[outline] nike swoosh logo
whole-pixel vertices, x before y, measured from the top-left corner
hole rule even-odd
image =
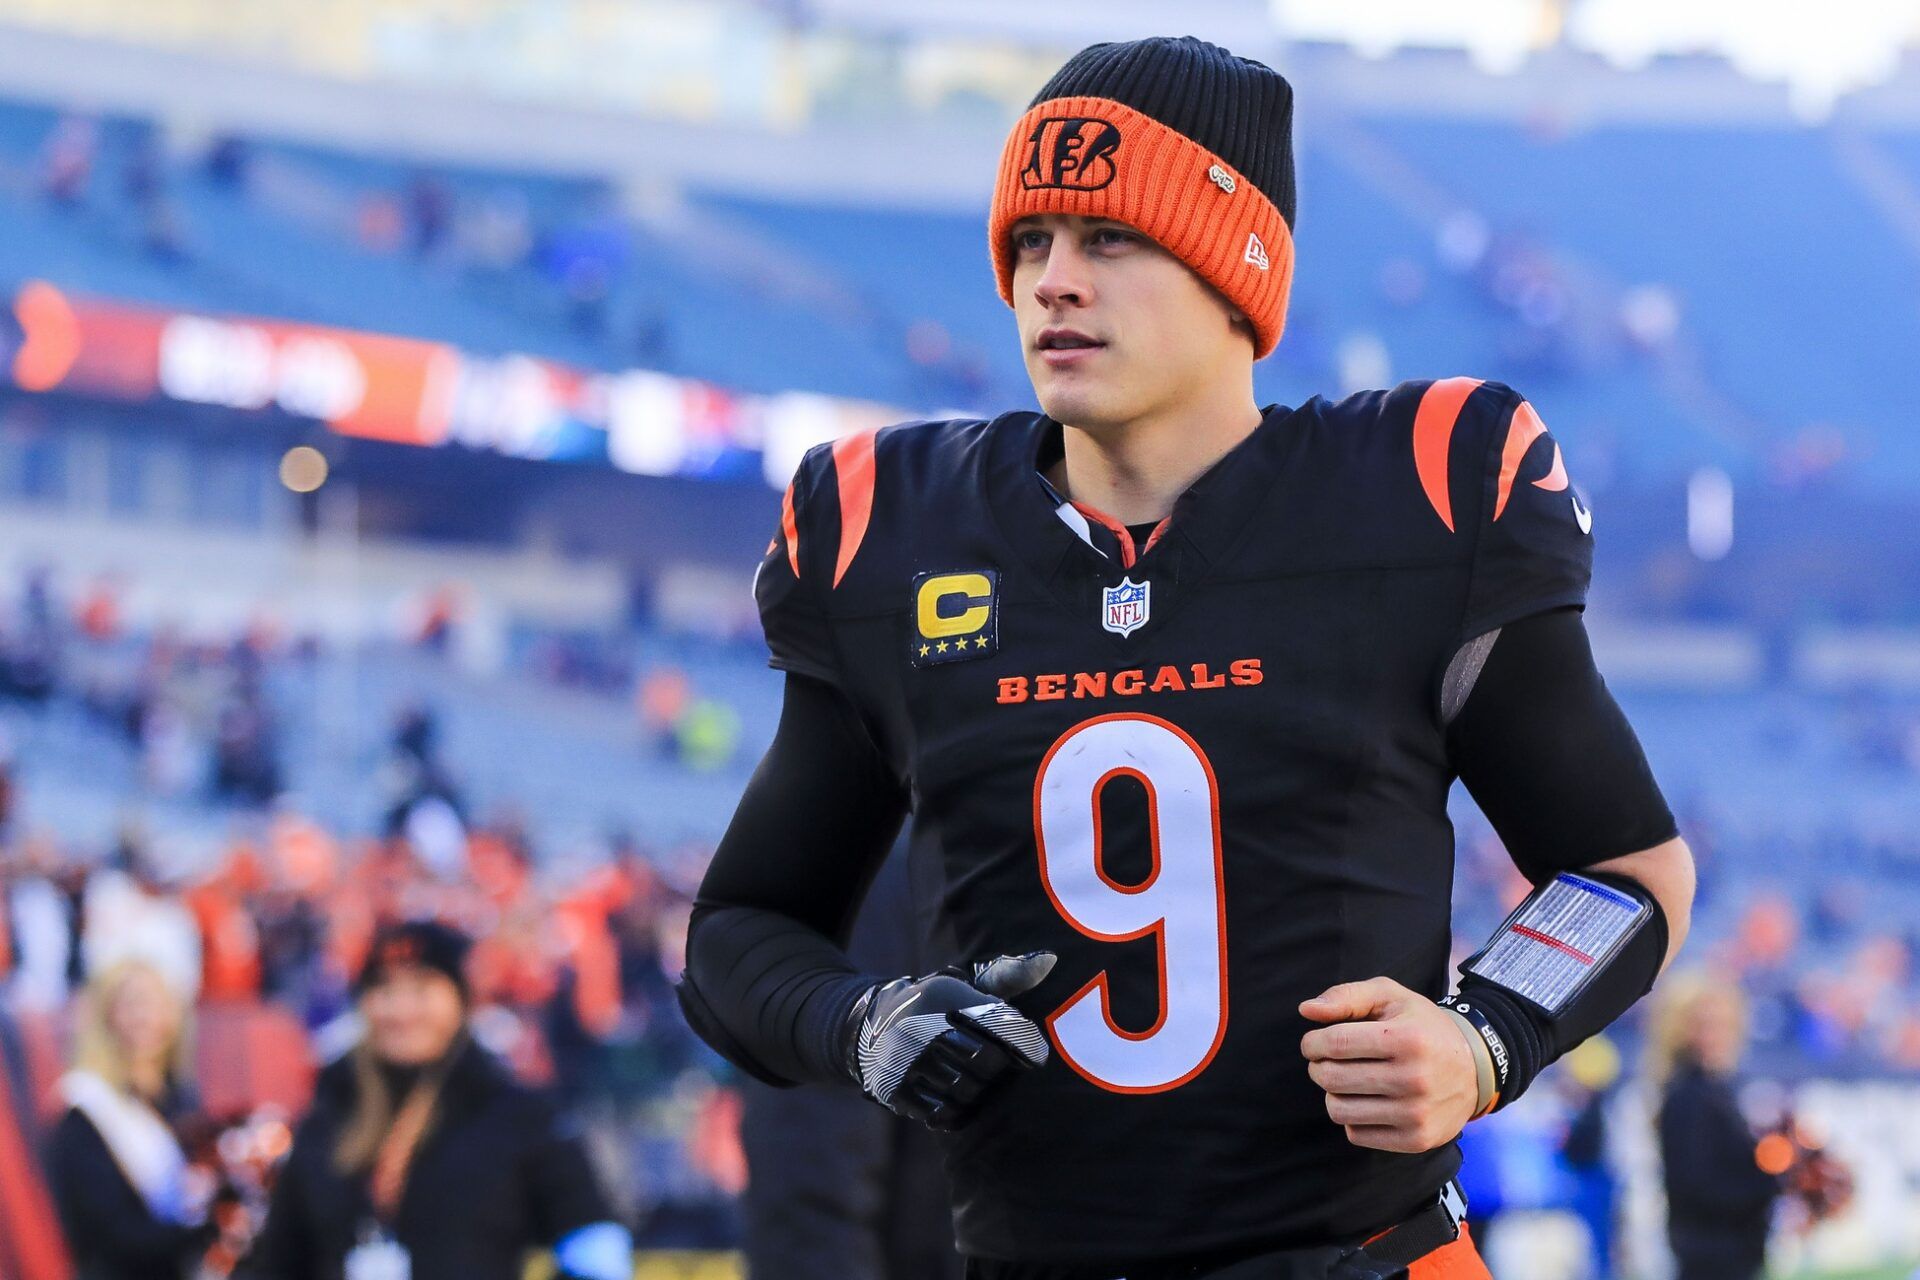
[[[1577,495],[1569,491],[1569,495],[1572,501],[1576,522],[1583,534],[1590,534],[1592,526],[1592,513],[1583,507]]]

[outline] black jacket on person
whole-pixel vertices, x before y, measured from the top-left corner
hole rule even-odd
[[[1748,1280],[1763,1271],[1772,1206],[1780,1188],[1775,1177],[1760,1170],[1755,1161],[1756,1138],[1738,1104],[1731,1082],[1683,1059],[1666,1087],[1657,1121],[1669,1209],[1669,1239],[1679,1267],[1679,1280]]]
[[[48,1138],[45,1160],[49,1186],[74,1263],[76,1280],[184,1280],[197,1256],[212,1243],[216,1233],[212,1226],[181,1226],[156,1217],[115,1160],[104,1138],[91,1120],[76,1108],[66,1111]]]
[[[470,1043],[461,1048],[441,1088],[437,1118],[414,1155],[391,1235],[410,1252],[412,1280],[520,1280],[526,1251],[553,1244],[578,1228],[614,1218],[578,1138],[563,1129],[547,1099],[516,1082],[492,1055]],[[335,1147],[354,1107],[358,1086],[350,1059],[341,1059],[321,1072],[313,1106],[301,1125],[274,1191],[266,1223],[241,1273],[253,1280],[342,1280],[344,1261],[373,1220],[368,1175],[346,1176],[335,1169]]]

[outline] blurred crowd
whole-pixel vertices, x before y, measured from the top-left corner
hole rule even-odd
[[[0,626],[0,704],[30,718],[56,702],[123,736],[138,762],[136,790],[222,814],[230,834],[217,851],[187,858],[129,818],[102,844],[27,822],[32,771],[0,752],[0,1046],[20,1027],[60,1044],[71,1034],[77,992],[130,957],[153,967],[179,999],[203,1013],[274,1010],[301,1029],[298,1055],[236,1070],[243,1081],[290,1069],[306,1074],[347,1049],[361,1032],[351,987],[382,927],[418,918],[447,922],[475,940],[470,960],[473,1035],[525,1081],[549,1087],[572,1109],[589,1116],[595,1162],[642,1244],[721,1245],[734,1238],[733,1201],[745,1177],[736,1132],[738,1096],[718,1084],[718,1061],[687,1031],[672,998],[692,890],[711,850],[696,842],[661,849],[622,829],[560,855],[512,811],[476,814],[429,705],[402,706],[365,775],[385,810],[372,832],[341,832],[315,819],[285,787],[283,721],[274,704],[275,669],[312,658],[311,650],[258,630],[218,644],[130,630],[122,621],[111,584],[63,595],[31,573]],[[530,646],[521,675],[632,699],[640,751],[684,767],[712,768],[735,758],[739,714],[703,694],[682,667],[586,664],[576,642],[553,638]],[[14,1097],[46,1102],[45,1074],[14,1091]],[[269,1045],[242,1035],[227,1046],[248,1054]]]
[[[726,1199],[740,1187],[739,1158],[725,1124],[732,1102],[713,1090],[711,1058],[687,1031],[672,1001],[669,976],[678,972],[687,912],[686,887],[702,860],[698,849],[660,860],[624,837],[612,840],[604,862],[567,878],[540,875],[524,832],[506,824],[467,831],[456,860],[435,866],[405,829],[383,838],[344,839],[289,811],[263,821],[256,837],[237,840],[217,865],[187,875],[162,872],[132,831],[98,862],[42,836],[8,842],[0,854],[0,987],[13,1014],[60,1016],[87,978],[133,956],[149,961],[183,997],[204,1007],[252,1007],[267,1000],[291,1012],[308,1031],[315,1061],[340,1053],[358,1036],[350,986],[379,927],[426,917],[452,923],[477,940],[470,963],[476,1036],[528,1081],[550,1085],[572,1105],[592,1110],[611,1149],[601,1152],[627,1204],[669,1238],[725,1239]]]
[[[317,640],[291,637],[265,618],[229,638],[193,637],[165,626],[147,631],[129,626],[123,614],[124,583],[109,575],[62,593],[44,568],[21,574],[9,608],[0,615],[0,701],[31,709],[66,698],[127,743],[137,757],[140,788],[147,797],[201,798],[252,809],[267,806],[288,789],[284,719],[272,695],[272,675],[313,663],[321,654]],[[628,701],[635,740],[649,758],[700,771],[718,770],[740,760],[742,719],[728,698],[670,658],[643,659],[632,635],[545,633],[515,648],[506,670],[538,683]],[[432,795],[463,811],[456,784],[440,759],[441,718],[427,705],[398,708],[381,783],[392,813]],[[424,602],[403,639],[421,652],[447,656],[461,622],[456,593],[443,590]],[[0,732],[0,770],[9,749]]]
[[[555,316],[584,338],[619,344],[630,360],[641,365],[656,365],[668,352],[668,321],[657,300],[643,294],[618,311],[609,304],[614,284],[628,264],[627,228],[614,216],[580,208],[563,217],[538,215],[519,189],[504,183],[482,194],[463,193],[437,172],[416,169],[389,184],[365,190],[278,151],[264,152],[244,138],[224,133],[187,141],[168,138],[155,122],[138,118],[67,115],[47,129],[26,180],[47,205],[72,217],[104,221],[149,258],[165,264],[191,264],[218,257],[217,240],[187,214],[178,195],[183,182],[201,181],[251,202],[255,214],[321,230],[358,251],[407,256],[485,283],[534,285]]]

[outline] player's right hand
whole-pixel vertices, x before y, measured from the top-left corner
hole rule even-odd
[[[871,989],[854,1010],[848,1026],[847,1063],[849,1073],[869,1096],[898,1113],[944,1133],[966,1125],[989,1088],[1011,1071],[1042,1065],[1050,1052],[1042,1029],[1006,1001],[1039,985],[1057,960],[1052,952],[1038,951],[976,963],[970,971],[954,966],[919,978],[904,977]]]

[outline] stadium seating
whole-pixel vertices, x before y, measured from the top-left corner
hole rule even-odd
[[[1572,132],[1453,120],[1379,119],[1302,137],[1299,260],[1289,341],[1258,371],[1261,396],[1287,402],[1342,388],[1341,345],[1360,339],[1380,345],[1391,379],[1468,372],[1521,383],[1565,433],[1576,474],[1585,448],[1655,478],[1708,461],[1754,474],[1808,431],[1838,430],[1861,475],[1897,484],[1920,480],[1920,448],[1901,427],[1919,412],[1920,313],[1911,305],[1916,256],[1827,133],[1812,130],[1655,126]],[[41,275],[77,290],[190,306],[284,315],[451,340],[481,351],[524,351],[606,368],[653,366],[750,390],[809,389],[932,409],[960,401],[1020,405],[1028,394],[1007,311],[993,293],[979,214],[813,206],[739,194],[623,192],[602,181],[418,166],[271,140],[246,140],[245,180],[223,180],[140,120],[102,123],[86,201],[58,208],[35,191],[58,114],[39,107],[0,104],[0,283]],[[158,155],[181,254],[156,255],[122,187],[136,157]],[[1619,312],[1630,291],[1648,285],[1674,301],[1680,329],[1651,348],[1623,333]],[[1871,140],[1897,172],[1920,173],[1920,141],[1892,132]],[[1449,220],[1465,217],[1487,244],[1470,262],[1443,245]],[[438,210],[430,245],[415,244],[417,200]],[[489,218],[517,227],[523,243],[483,244]],[[1515,298],[1517,271],[1548,292]],[[1827,229],[1795,240],[1791,227]]]

